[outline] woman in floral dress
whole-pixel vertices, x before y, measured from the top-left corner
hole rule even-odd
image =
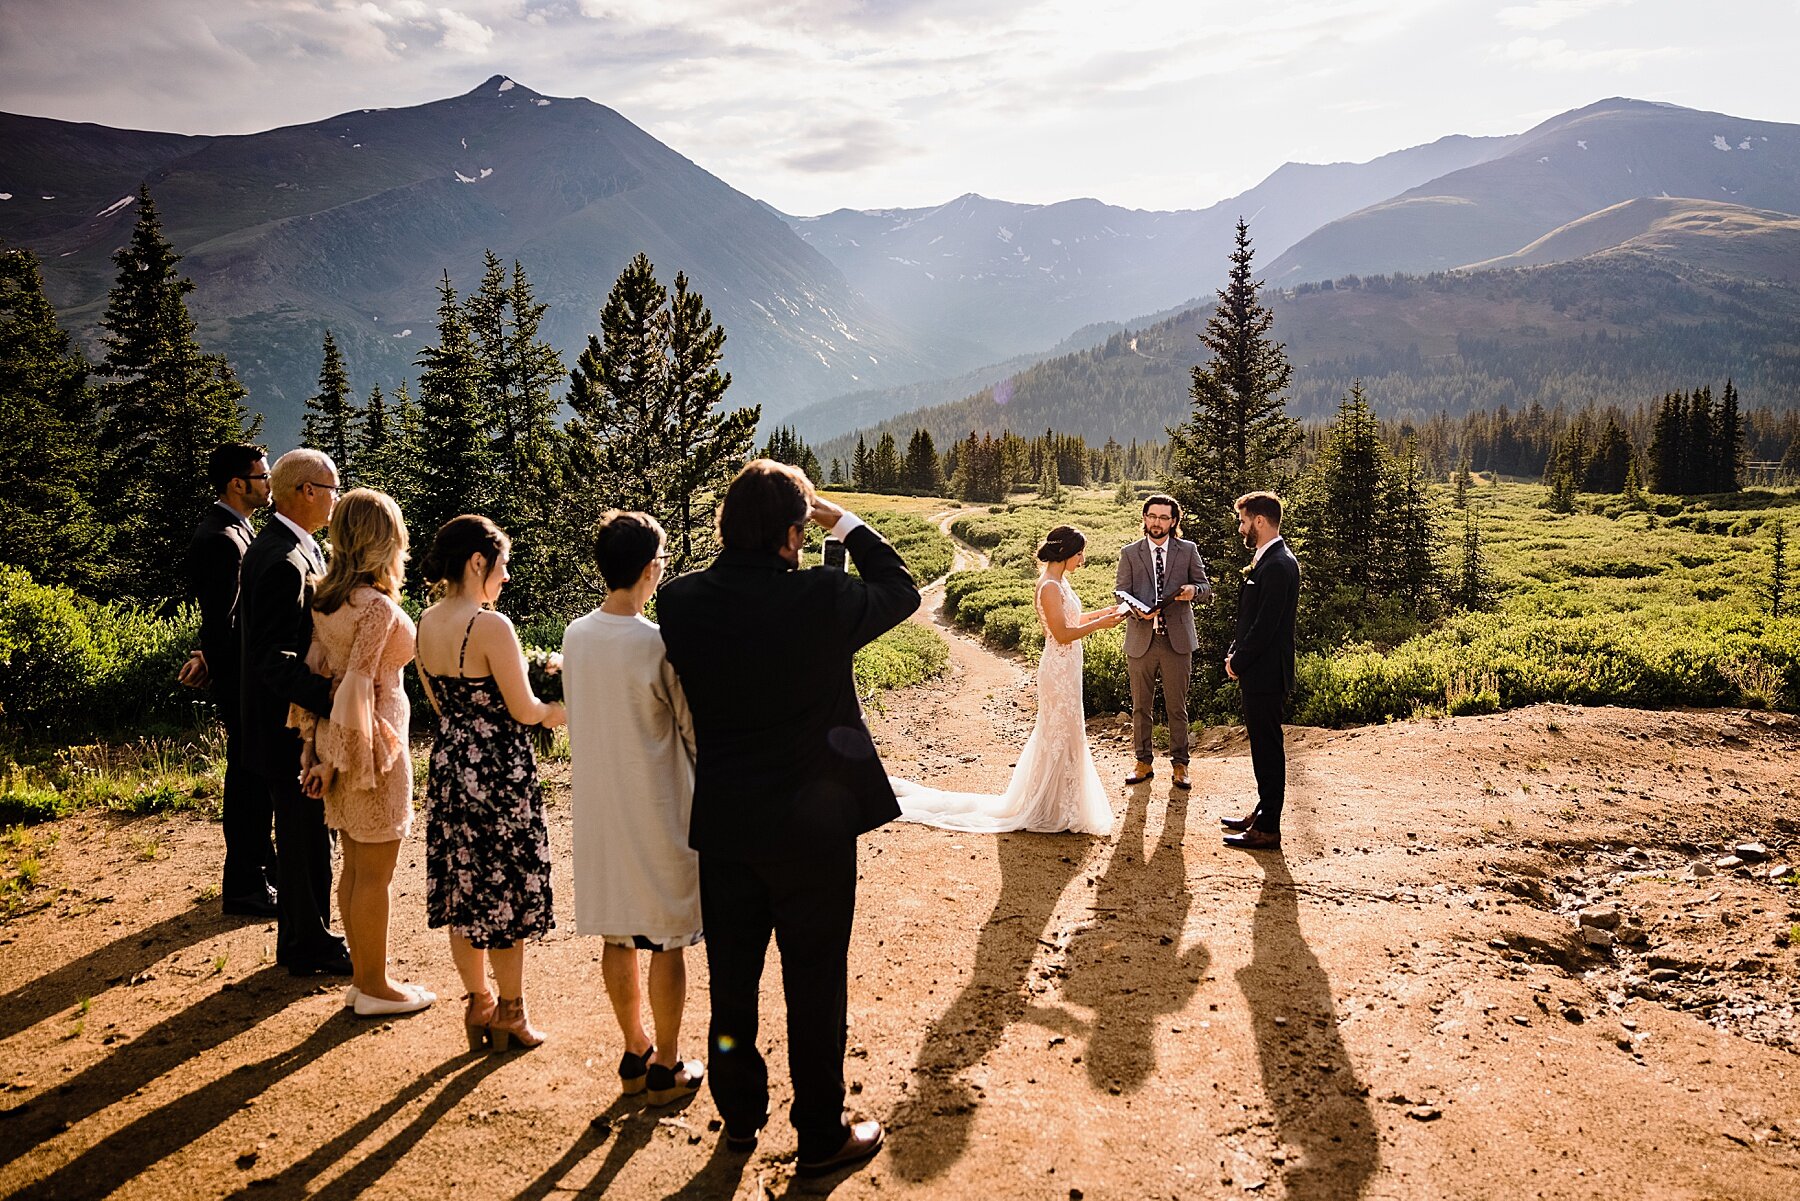
[[[452,955],[466,991],[466,1022],[471,1048],[539,1045],[544,1035],[532,1026],[523,999],[524,941],[552,929],[551,863],[531,727],[564,725],[564,706],[538,700],[530,686],[525,659],[511,621],[491,608],[508,578],[509,539],[487,518],[464,514],[440,528],[423,567],[425,578],[441,591],[441,598],[420,616],[417,663],[439,721],[426,791],[427,913],[430,927],[449,927]],[[498,999],[488,990],[490,961]]]

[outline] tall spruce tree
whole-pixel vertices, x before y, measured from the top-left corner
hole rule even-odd
[[[320,450],[331,456],[345,482],[363,483],[355,468],[355,452],[361,444],[357,429],[359,415],[351,394],[351,387],[344,359],[331,332],[328,328],[323,335],[322,360],[317,393],[305,399],[302,425],[302,444]]]
[[[692,291],[684,272],[677,272],[669,299],[665,399],[670,429],[666,450],[670,457],[664,503],[671,518],[672,568],[684,571],[716,552],[715,514],[727,484],[748,458],[761,414],[760,405],[727,410],[721,407],[732,376],[720,370],[727,333],[716,324],[700,293]]]
[[[1743,468],[1743,423],[1738,394],[1732,379],[1728,376],[1721,396],[1720,407],[1714,422],[1714,433],[1710,490],[1717,492],[1737,492],[1742,488]]]
[[[599,335],[591,335],[571,374],[567,400],[574,415],[565,427],[569,437],[571,495],[579,500],[578,527],[587,531],[608,507],[656,514],[665,488],[668,430],[661,411],[666,395],[667,294],[647,256],[639,252],[616,278],[601,312]]]
[[[571,556],[586,556],[586,546],[569,544],[567,527],[556,519],[561,461],[554,389],[565,373],[558,352],[538,334],[548,305],[537,301],[521,262],[514,261],[510,275],[492,251],[485,252],[482,282],[464,305],[478,369],[480,405],[487,418],[488,451],[495,480],[490,516],[513,537],[509,606],[517,614],[535,616],[552,612],[566,574],[561,567]]]
[[[941,463],[929,430],[917,428],[910,437],[904,461],[905,490],[915,495],[928,496],[941,496],[946,488]]]
[[[30,252],[0,245],[0,478],[9,482],[0,492],[0,562],[26,567],[39,582],[68,585],[92,596],[108,593],[110,572],[106,528],[93,504],[99,475],[91,448],[96,418],[93,395],[87,385],[87,364],[60,326],[44,290],[38,261]]]
[[[382,388],[376,383],[360,412],[357,423],[358,432],[356,449],[353,459],[357,465],[358,485],[393,494],[394,482],[390,459],[394,449],[394,432],[392,428],[390,411]]]
[[[903,468],[897,443],[892,433],[884,431],[870,457],[872,477],[876,491],[892,492],[899,490]]]
[[[1294,372],[1283,345],[1271,337],[1275,314],[1260,300],[1261,283],[1253,277],[1254,254],[1245,220],[1238,220],[1227,283],[1219,292],[1216,307],[1199,339],[1210,355],[1207,363],[1191,369],[1189,418],[1169,431],[1169,488],[1184,506],[1184,534],[1194,540],[1216,584],[1210,611],[1196,608],[1202,650],[1196,657],[1204,687],[1209,693],[1222,683],[1222,661],[1237,600],[1238,574],[1227,568],[1243,555],[1231,510],[1236,498],[1248,492],[1275,486],[1283,466],[1300,443],[1301,427],[1287,412],[1284,394]],[[1149,474],[1134,470],[1134,479]]]
[[[1770,569],[1761,589],[1772,617],[1780,618],[1788,614],[1789,607],[1785,598],[1790,585],[1790,569],[1788,559],[1788,539],[1785,521],[1779,518],[1769,523],[1771,536]]]
[[[1472,503],[1465,508],[1463,533],[1460,558],[1451,600],[1456,607],[1468,611],[1478,611],[1493,607],[1494,593],[1490,570],[1482,543],[1477,505]]]
[[[243,401],[246,393],[223,357],[202,352],[185,298],[195,285],[176,271],[180,258],[164,235],[147,185],[137,195],[138,219],[129,243],[113,256],[118,274],[101,321],[105,354],[94,372],[101,378],[99,452],[107,481],[105,512],[112,525],[120,591],[146,599],[171,603],[186,592],[182,563],[192,524],[212,496],[205,478],[206,456],[220,443],[250,440],[261,423],[249,420]]]
[[[437,343],[421,348],[419,358],[417,438],[409,448],[418,476],[409,522],[414,538],[426,546],[445,522],[462,513],[489,513],[496,491],[488,433],[489,414],[482,403],[481,367],[454,285],[446,271],[439,283],[440,301],[437,313]]]

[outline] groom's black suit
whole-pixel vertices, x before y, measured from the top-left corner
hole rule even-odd
[[[759,985],[771,932],[781,952],[794,1102],[790,1112],[803,1162],[835,1154],[847,1136],[842,1121],[848,946],[854,914],[857,836],[898,816],[898,804],[864,723],[852,678],[852,655],[919,607],[919,593],[898,553],[871,528],[849,530],[844,543],[861,577],[823,567],[795,571],[778,554],[725,550],[710,567],[667,584],[656,601],[663,640],[693,713],[697,765],[689,842],[698,851],[711,995],[709,1080],[728,1132],[744,1136],[762,1127],[768,1104],[767,1069],[756,1047]]]
[[[1301,570],[1284,538],[1271,543],[1249,571],[1240,590],[1235,631],[1227,657],[1239,682],[1259,799],[1254,816],[1254,830],[1278,835],[1285,798],[1286,764],[1282,725],[1286,703],[1295,683],[1295,631]]]
[[[297,732],[286,724],[290,702],[327,717],[331,708],[330,680],[310,671],[304,662],[311,642],[314,578],[324,572],[324,564],[311,558],[288,524],[272,516],[244,554],[239,599],[239,625],[242,639],[241,738],[246,760],[267,785],[275,813],[278,905],[277,961],[296,970],[327,966],[344,958],[344,943],[330,931],[331,846],[321,801],[305,796],[299,782],[302,744]]]

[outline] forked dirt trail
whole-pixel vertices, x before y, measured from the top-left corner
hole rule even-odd
[[[681,1109],[649,1110],[616,1094],[617,1041],[593,942],[572,936],[572,919],[530,954],[528,998],[552,1040],[527,1056],[468,1055],[453,999],[413,1019],[362,1023],[341,1010],[338,987],[291,980],[268,962],[272,928],[222,919],[198,894],[218,876],[219,829],[205,821],[71,819],[44,862],[55,902],[0,929],[0,1192],[36,1197],[393,1196],[849,1197],[1790,1198],[1800,1193],[1799,895],[1780,865],[1800,863],[1795,787],[1800,727],[1788,716],[1542,707],[1502,715],[1290,734],[1292,789],[1282,854],[1245,855],[1220,846],[1215,816],[1244,809],[1253,787],[1241,731],[1199,730],[1193,794],[1123,785],[1130,753],[1116,720],[1091,722],[1095,751],[1121,821],[1114,837],[958,834],[894,824],[865,838],[851,986],[850,1103],[890,1124],[889,1146],[865,1169],[815,1183],[793,1178],[779,980],[772,954],[762,1038],[776,1078],[776,1117],[754,1155],[727,1153],[704,1092]],[[870,719],[891,769],[948,786],[999,791],[1033,718],[1028,670],[949,631],[953,667],[946,680],[890,696]],[[452,997],[457,988],[442,937],[423,929],[421,846],[403,849],[395,902],[395,970]],[[568,815],[560,782],[551,811],[559,913],[570,914]],[[687,1054],[701,1054],[706,975],[702,955],[691,960]]]

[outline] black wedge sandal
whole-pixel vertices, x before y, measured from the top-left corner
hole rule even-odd
[[[645,1090],[649,1067],[649,1061],[655,1050],[652,1045],[641,1056],[626,1052],[621,1058],[618,1070],[622,1091],[626,1095],[635,1095]]]

